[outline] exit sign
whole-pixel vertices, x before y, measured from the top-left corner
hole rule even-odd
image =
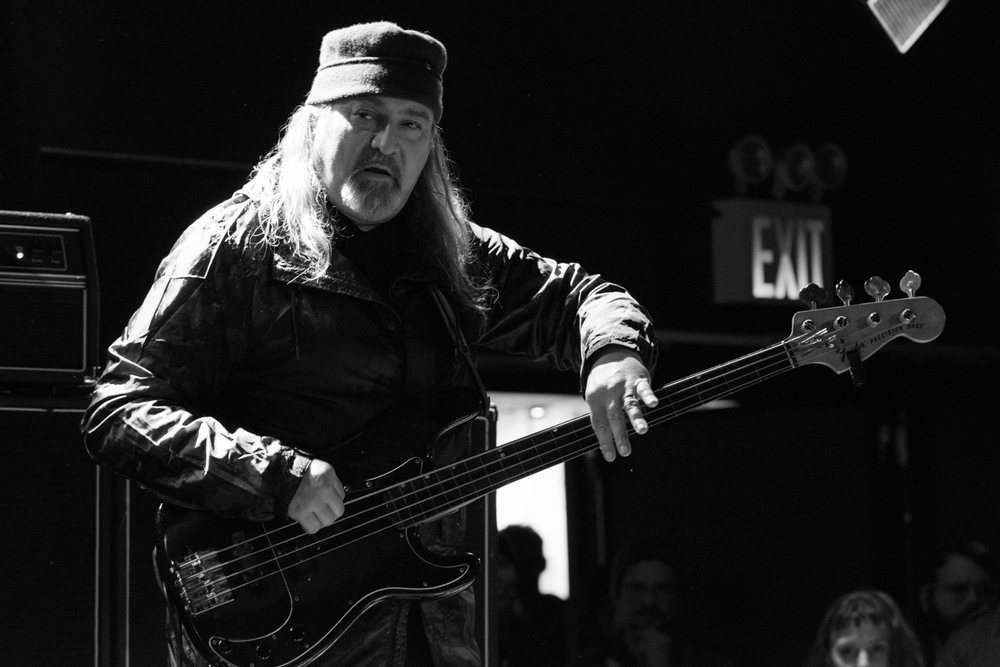
[[[714,202],[718,215],[712,222],[714,297],[716,303],[759,303],[797,300],[799,291],[811,282],[829,289],[832,281],[831,221],[829,209],[822,205],[747,199],[728,199]]]

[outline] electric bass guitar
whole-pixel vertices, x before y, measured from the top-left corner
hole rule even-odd
[[[387,599],[428,599],[456,593],[471,584],[479,572],[479,559],[470,553],[445,557],[429,553],[420,542],[416,527],[483,497],[502,486],[596,449],[598,443],[586,415],[444,467],[432,469],[420,458],[412,458],[395,469],[369,479],[347,480],[344,516],[312,536],[293,521],[247,522],[167,505],[160,507],[155,560],[162,584],[198,649],[215,665],[238,667],[304,667],[322,656],[365,611]],[[655,391],[660,403],[645,414],[652,426],[806,364],[823,364],[837,373],[849,372],[858,384],[864,379],[860,362],[899,336],[924,344],[940,336],[945,323],[944,311],[932,298],[914,296],[920,277],[910,271],[901,283],[907,297],[885,301],[888,284],[874,277],[865,288],[877,300],[852,305],[853,289],[837,286],[843,306],[819,308],[815,285],[802,291],[804,300],[813,301],[814,308],[794,315],[791,335],[781,342],[669,384]],[[480,402],[478,393],[452,387],[399,405],[354,439],[360,448],[406,438],[436,438],[476,416]]]

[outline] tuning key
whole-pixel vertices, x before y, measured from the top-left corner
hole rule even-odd
[[[914,297],[921,284],[921,279],[919,274],[909,269],[899,283],[901,290],[907,294],[910,298]]]
[[[825,302],[828,297],[828,292],[814,283],[809,283],[806,287],[800,290],[798,299],[808,305],[810,309],[816,310],[821,304]]]
[[[842,280],[837,283],[835,290],[838,296],[845,306],[850,306],[855,296],[855,289],[847,282]]]
[[[877,276],[872,276],[865,284],[865,291],[874,298],[876,302],[880,302],[889,294],[890,290],[888,282]]]

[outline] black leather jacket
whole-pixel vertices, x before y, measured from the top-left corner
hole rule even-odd
[[[307,280],[295,260],[260,243],[256,203],[242,190],[189,226],[159,267],[153,287],[119,339],[110,346],[108,365],[98,382],[83,424],[87,449],[99,463],[134,480],[169,503],[256,521],[283,516],[312,457],[359,431],[392,406],[437,384],[470,383],[469,366],[461,361],[427,286],[440,283],[437,269],[403,253],[403,269],[386,293],[377,291],[346,257],[334,250],[331,269],[319,280]],[[491,280],[496,296],[483,326],[465,331],[472,345],[548,361],[562,369],[582,369],[585,359],[608,343],[636,349],[651,368],[656,358],[655,335],[647,313],[621,288],[584,272],[579,266],[542,258],[492,230],[471,226],[477,239],[475,269]],[[437,463],[450,461],[462,453],[454,448],[432,452]]]

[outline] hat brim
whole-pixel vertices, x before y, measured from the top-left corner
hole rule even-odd
[[[415,101],[429,108],[434,114],[435,120],[440,120],[442,112],[442,85],[440,79],[430,70],[416,63],[394,62],[367,62],[363,63],[346,63],[326,67],[317,72],[305,104],[316,105],[366,95],[379,95]]]

